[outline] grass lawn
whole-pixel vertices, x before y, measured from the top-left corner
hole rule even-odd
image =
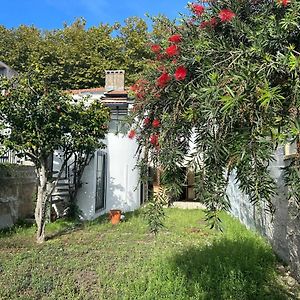
[[[114,227],[103,218],[77,227],[65,221],[49,224],[47,230],[52,236],[44,245],[36,245],[34,239],[34,228],[20,228],[12,232],[2,233],[0,237],[0,299],[144,299],[210,299],[252,299],[297,299],[282,282],[276,270],[277,261],[270,247],[264,240],[248,230],[237,221],[227,215],[223,216],[225,230],[223,234],[207,228],[203,220],[204,212],[197,210],[166,209],[166,226],[159,235],[155,237],[147,233],[147,227],[139,211],[127,215],[127,221]],[[65,235],[64,230],[72,227]]]

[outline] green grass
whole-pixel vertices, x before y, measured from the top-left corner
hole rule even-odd
[[[36,245],[34,241],[34,227],[17,229],[3,233],[0,238],[0,299],[142,299],[240,299],[294,299],[285,287],[280,283],[279,276],[276,272],[276,259],[270,247],[264,240],[248,230],[237,221],[224,214],[223,218],[225,230],[223,234],[207,228],[203,220],[204,212],[197,210],[166,209],[166,226],[157,237],[148,234],[146,224],[139,212],[127,214],[127,222],[112,227],[104,218],[78,226],[70,222],[61,221],[48,225],[47,232],[50,238],[44,245]]]

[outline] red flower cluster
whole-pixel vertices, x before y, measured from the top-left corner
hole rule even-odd
[[[205,27],[210,27],[214,28],[217,24],[218,22],[216,17],[212,17],[209,21],[205,21],[201,22],[200,27],[202,29],[207,28]]]
[[[156,57],[157,60],[159,61],[163,59],[164,57],[164,55],[160,53],[158,53]]]
[[[174,76],[176,80],[180,81],[185,79],[187,74],[187,69],[183,66],[179,66],[176,70]]]
[[[150,137],[150,143],[154,146],[158,146],[158,138],[159,138],[158,134],[152,134]]]
[[[149,83],[147,80],[139,79],[134,85],[129,88],[135,93],[137,99],[141,100],[145,98],[146,93],[145,89],[146,89],[145,85]]]
[[[223,22],[229,22],[237,15],[229,9],[222,9],[219,13],[218,15],[222,23]]]
[[[160,125],[160,121],[158,119],[154,119],[152,123],[152,125],[154,128],[158,128]]]
[[[290,1],[288,0],[278,0],[279,4],[280,4],[285,7],[289,4]]]
[[[182,40],[182,39],[181,35],[177,34],[175,34],[171,36],[168,40],[171,42],[176,44],[181,42]]]
[[[197,4],[192,4],[191,8],[192,8],[193,13],[198,16],[200,16],[204,13],[205,9],[205,7],[201,5]]]
[[[151,51],[156,54],[158,54],[161,50],[161,49],[160,45],[156,44],[152,44],[154,45],[151,45]]]
[[[148,117],[146,117],[143,122],[144,125],[146,126],[150,124],[151,122],[150,118]]]
[[[166,50],[166,54],[170,57],[171,57],[175,56],[179,54],[179,50],[177,45],[174,44],[174,45],[169,46]]]
[[[131,129],[133,130],[130,130],[128,134],[128,138],[133,139],[136,135],[136,134],[135,130]]]
[[[165,73],[162,73],[160,77],[158,77],[156,82],[157,86],[162,88],[166,86],[171,79],[171,77],[168,73],[164,72]]]

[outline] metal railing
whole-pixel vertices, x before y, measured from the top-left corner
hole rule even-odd
[[[0,163],[19,164],[22,164],[22,159],[19,158],[14,151],[10,150],[7,150],[4,154],[1,155],[0,153]]]

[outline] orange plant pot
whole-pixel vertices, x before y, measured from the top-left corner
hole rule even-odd
[[[109,213],[109,217],[111,221],[112,224],[114,225],[119,223],[121,219],[121,210],[110,210]]]

